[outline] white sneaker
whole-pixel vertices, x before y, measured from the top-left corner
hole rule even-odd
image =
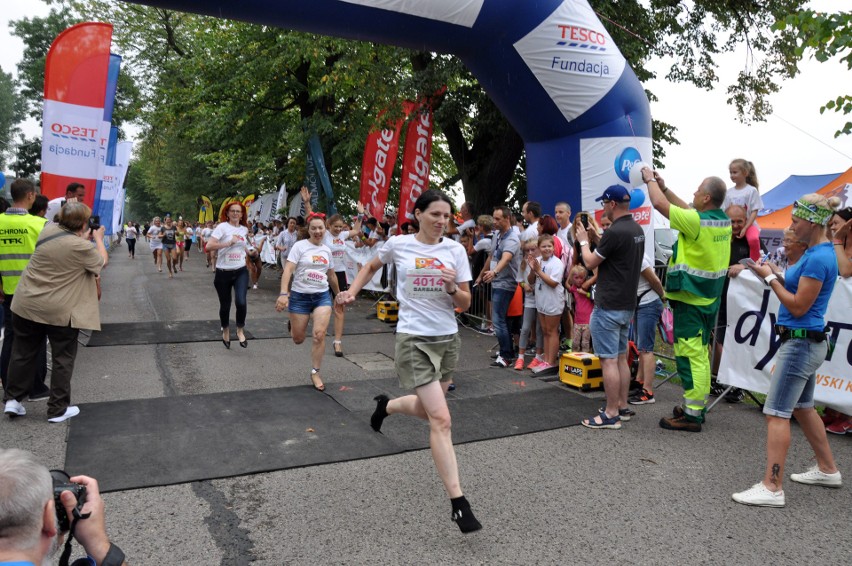
[[[805,472],[797,474],[791,474],[791,480],[799,483],[813,485],[818,485],[838,488],[842,486],[842,482],[841,473],[838,471],[832,474],[828,474],[820,471],[817,464]]]
[[[26,411],[23,405],[19,402],[13,399],[11,399],[6,402],[4,411],[10,418],[14,418],[20,416],[26,416]]]
[[[732,499],[736,502],[747,505],[769,507],[785,507],[785,498],[783,490],[775,492],[768,489],[761,481],[756,484],[749,489],[732,495]]]
[[[543,372],[553,369],[555,366],[546,362],[541,363],[531,370],[533,374],[537,374]]]
[[[81,412],[77,406],[69,406],[63,414],[57,417],[49,418],[47,422],[54,423],[60,423],[65,421],[77,415]]]
[[[255,283],[252,287],[253,290],[257,290],[258,289],[258,285],[256,284]]]

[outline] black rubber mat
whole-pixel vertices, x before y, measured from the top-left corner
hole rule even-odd
[[[376,404],[372,399],[376,394],[402,395],[394,379],[337,384],[324,395],[307,386],[89,404],[81,404],[81,414],[70,422],[65,468],[71,475],[84,474],[98,478],[102,490],[111,491],[165,485],[367,458],[429,448],[427,423],[412,417],[394,415],[386,420],[381,435],[370,429],[369,418]],[[600,403],[556,386],[510,377],[493,374],[488,388],[482,384],[488,371],[456,375],[457,390],[448,396],[453,420],[453,439],[458,444],[575,425],[593,413]]]
[[[195,342],[217,342],[221,340],[221,328],[218,320],[199,320],[197,321],[152,321],[102,324],[102,329],[98,331],[80,333],[79,342],[88,347],[131,345],[172,344]],[[247,321],[245,334],[248,340],[265,339],[290,338],[290,334],[287,330],[287,317],[283,314],[277,318],[251,319]],[[343,335],[377,334],[394,332],[395,327],[374,319],[366,319],[359,313],[347,317]],[[231,320],[232,340],[235,339],[235,323]],[[328,335],[333,335],[333,323],[330,322]]]

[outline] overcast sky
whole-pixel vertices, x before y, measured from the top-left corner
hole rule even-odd
[[[735,110],[726,103],[725,88],[745,64],[745,55],[734,54],[720,60],[720,87],[711,93],[685,84],[671,84],[658,79],[647,85],[660,99],[652,105],[652,115],[677,127],[681,145],[666,147],[665,170],[660,172],[675,191],[687,198],[705,176],[716,175],[728,181],[727,167],[732,159],[740,157],[753,161],[757,169],[761,192],[771,189],[790,175],[839,173],[852,166],[852,135],[834,139],[833,134],[849,117],[833,112],[819,113],[819,109],[827,100],[850,92],[852,73],[836,61],[821,64],[811,59],[804,64],[802,73],[793,80],[784,82],[781,91],[770,98],[775,113],[764,123],[744,125],[736,120]],[[23,42],[9,34],[8,21],[45,14],[50,10],[39,0],[3,0],[0,34],[0,68],[14,75],[23,50]],[[852,0],[818,0],[810,4],[818,10],[852,11]],[[37,135],[39,131],[35,121],[29,121],[24,127],[27,136]]]

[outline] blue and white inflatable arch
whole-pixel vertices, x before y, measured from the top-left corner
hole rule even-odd
[[[541,202],[545,211],[552,212],[555,202],[567,200],[574,210],[595,210],[594,199],[609,185],[619,183],[629,187],[629,168],[638,161],[652,162],[651,119],[646,92],[586,0],[345,0],[128,0],[139,3],[334,36],[454,54],[464,61],[525,142],[529,199]],[[634,211],[638,221],[650,229],[651,211],[647,205]]]

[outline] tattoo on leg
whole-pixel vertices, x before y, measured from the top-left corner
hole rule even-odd
[[[776,463],[772,465],[771,481],[775,487],[778,487],[778,483],[780,472],[780,465]]]

